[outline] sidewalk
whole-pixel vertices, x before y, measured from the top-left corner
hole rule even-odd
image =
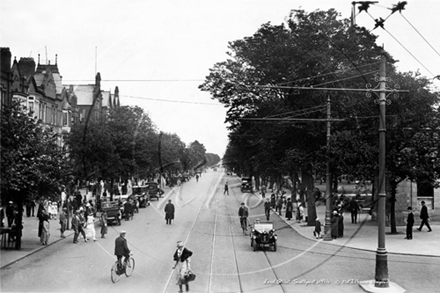
[[[313,234],[314,226],[307,226],[305,222],[298,223],[294,220],[289,221],[284,217],[285,213],[285,209],[283,209],[281,218],[304,237],[318,241],[322,241],[327,244],[343,246],[363,250],[376,251],[378,246],[378,226],[376,221],[371,220],[371,216],[367,213],[360,214],[360,219],[357,224],[351,224],[351,213],[344,213],[344,237],[328,241],[321,239],[316,239]],[[430,224],[433,232],[428,232],[426,226],[422,228],[422,232],[417,230],[420,224],[420,219],[416,218],[413,230],[413,240],[405,240],[406,234],[406,226],[398,226],[397,229],[398,234],[390,234],[391,228],[385,226],[385,248],[388,253],[398,254],[417,255],[431,256],[440,257],[440,223],[434,222]],[[322,229],[321,234],[324,235],[325,215],[325,206],[321,205],[316,208],[318,216],[322,225]]]

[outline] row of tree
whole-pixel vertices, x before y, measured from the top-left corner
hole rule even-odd
[[[135,106],[123,106],[111,109],[108,115],[100,120],[93,120],[73,126],[71,132],[64,134],[64,150],[59,149],[59,138],[54,131],[37,120],[17,102],[9,106],[2,107],[1,117],[1,195],[2,201],[12,200],[19,203],[45,196],[54,200],[59,200],[61,186],[67,187],[67,191],[71,191],[88,181],[98,181],[102,179],[111,182],[134,178],[143,179],[151,178],[158,173],[177,174],[207,165],[214,165],[220,161],[219,155],[207,153],[204,145],[196,140],[187,146],[176,134],[160,132],[142,108]]]
[[[374,180],[378,173],[378,147],[379,106],[374,102],[375,96],[368,97],[362,92],[318,90],[320,88],[365,89],[367,85],[377,86],[380,56],[384,53],[389,63],[386,70],[389,87],[398,84],[410,93],[388,96],[387,117],[387,139],[386,174],[391,190],[391,204],[395,201],[397,183],[405,179],[427,182],[433,186],[438,183],[440,171],[440,136],[439,93],[432,89],[431,81],[416,72],[397,73],[392,56],[376,44],[376,36],[364,28],[350,25],[349,19],[339,19],[339,14],[335,10],[307,12],[298,9],[284,25],[263,24],[254,35],[229,43],[228,59],[215,64],[203,83],[199,87],[228,108],[226,120],[230,126],[229,144],[222,161],[237,172],[273,181],[281,181],[282,176],[289,175],[293,184],[293,195],[298,191],[308,203],[309,226],[314,223],[316,212],[314,201],[314,177],[325,177],[327,159],[331,164],[331,174],[334,179],[343,174],[348,174],[360,180]],[[326,125],[327,99],[331,99],[331,117],[340,121],[332,122],[330,144],[327,148]]]

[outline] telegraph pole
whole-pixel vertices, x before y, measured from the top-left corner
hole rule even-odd
[[[324,241],[332,241],[331,232],[331,214],[333,198],[331,190],[331,183],[330,160],[330,149],[331,127],[331,109],[330,96],[328,96],[327,103],[327,129],[326,138],[327,150],[326,157],[327,155],[326,170],[326,195],[325,193],[326,203],[325,221],[324,232]]]

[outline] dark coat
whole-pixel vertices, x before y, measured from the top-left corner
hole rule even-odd
[[[124,237],[120,236],[115,240],[115,255],[119,255],[124,256],[129,255],[130,251],[127,244],[127,240]]]
[[[178,254],[178,250],[176,250],[173,256],[174,261],[180,260],[180,262],[184,262],[185,261],[190,257],[192,256],[193,252],[192,252],[184,247],[182,253],[179,259]]]
[[[420,219],[424,219],[425,220],[429,218],[428,211],[426,205],[423,205],[421,209],[420,215]]]
[[[173,204],[171,203],[167,203],[164,209],[165,213],[165,219],[174,219],[175,208]]]
[[[343,224],[344,216],[343,218],[342,213],[339,217],[338,228],[338,236],[341,237],[343,236],[344,228],[344,222]]]
[[[317,233],[321,233],[321,223],[318,219],[316,222],[315,220],[315,232]]]
[[[248,217],[249,213],[248,214],[248,209],[245,207],[240,207],[238,212],[238,216],[241,217]]]
[[[413,226],[414,224],[414,216],[412,212],[408,214],[407,221],[407,226]]]
[[[293,204],[289,199],[286,204],[286,215],[285,213],[286,218],[291,219],[293,216]]]
[[[333,238],[337,238],[339,236],[338,232],[339,232],[338,226],[339,228],[339,216],[334,214],[331,220],[331,235]]]

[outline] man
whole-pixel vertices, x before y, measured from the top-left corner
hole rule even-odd
[[[406,230],[406,237],[405,239],[411,240],[412,238],[412,231],[414,223],[414,217],[412,211],[412,207],[408,207],[407,210],[408,210],[408,214],[406,222],[407,223]]]
[[[349,208],[351,212],[351,217],[352,223],[356,224],[357,223],[357,219],[358,211],[360,211],[360,208],[358,204],[355,199],[356,198],[352,198],[349,205]]]
[[[238,211],[238,215],[240,219],[240,223],[242,227],[244,227],[245,231],[247,231],[247,220],[249,213],[248,214],[248,209],[243,202],[241,205]]]
[[[224,195],[226,192],[229,196],[228,186],[228,182],[226,182],[224,188]]]
[[[429,224],[429,217],[427,208],[424,201],[423,201],[421,202],[422,206],[420,214],[420,219],[422,219],[422,221],[420,227],[416,230],[421,231],[422,228],[424,224],[425,225],[426,225],[428,229],[428,232],[431,232],[432,230]]]
[[[267,191],[266,185],[265,187],[264,183],[261,187],[261,193],[263,200],[265,197],[265,195]]]
[[[121,263],[122,256],[125,256],[124,263],[129,266],[129,262],[128,262],[130,255],[130,251],[127,244],[127,240],[125,239],[126,231],[122,230],[119,237],[115,239],[115,251],[114,253],[117,257],[118,262]]]
[[[266,220],[269,221],[270,219],[270,217],[271,203],[269,199],[270,198],[267,198],[264,204],[264,208],[266,217]]]
[[[182,289],[183,284],[184,284],[186,288],[186,292],[189,292],[189,286],[188,281],[186,277],[187,275],[191,270],[191,257],[193,253],[193,252],[184,247],[184,245],[182,241],[178,241],[177,244],[177,249],[174,254],[173,257],[175,264],[172,269],[177,269],[177,283],[179,286],[179,292],[183,292]]]
[[[174,215],[175,209],[174,205],[173,205],[171,200],[169,200],[164,209],[165,215],[166,224],[168,225],[169,224],[171,225],[172,220],[174,219]]]

